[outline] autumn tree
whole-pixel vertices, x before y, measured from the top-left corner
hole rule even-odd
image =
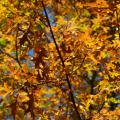
[[[1,0],[0,3],[0,73],[0,119],[6,119],[8,118],[16,120],[24,120],[28,119],[33,120],[39,119],[46,120],[96,120],[100,119],[119,120],[120,116],[120,87],[120,26],[120,4],[119,0],[46,0]]]

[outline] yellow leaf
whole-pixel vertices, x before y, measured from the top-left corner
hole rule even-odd
[[[89,58],[96,64],[98,64],[98,62],[92,54],[89,54]]]
[[[29,100],[29,97],[28,97],[26,92],[19,92],[18,101],[23,102],[25,102]]]
[[[66,67],[67,66],[71,65],[71,62],[65,62]]]
[[[54,114],[59,115],[59,112],[57,112]]]

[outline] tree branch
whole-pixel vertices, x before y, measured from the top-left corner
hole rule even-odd
[[[18,43],[17,36],[18,38],[18,33],[19,23],[17,26],[17,30],[15,39],[15,43],[16,55],[16,60],[21,68],[22,68],[21,64],[19,60],[18,51]]]
[[[62,67],[65,68],[64,60],[63,59],[61,53],[59,49],[56,41],[53,33],[52,28],[50,24],[50,23],[46,9],[44,4],[42,0],[41,4],[42,2],[42,6],[44,10],[48,25],[50,29],[51,34],[56,48],[58,54],[62,63]],[[82,119],[77,109],[77,107],[75,103],[75,100],[73,94],[71,82],[70,82],[68,74],[66,72],[66,81],[68,85],[70,91],[69,92],[71,100],[72,103],[76,113],[76,115],[78,119],[78,120],[82,120]]]
[[[116,17],[116,22],[118,30],[118,31],[119,41],[120,39],[120,31],[119,20],[119,16],[116,5],[117,5],[117,0],[115,0],[115,9],[116,7],[115,11],[116,15],[117,19]]]
[[[105,101],[104,101],[99,108],[97,112],[100,113],[100,112],[104,106],[105,105]]]
[[[17,62],[21,69],[22,67],[18,60],[9,54],[5,52],[5,51],[0,48],[0,52],[3,54],[4,54],[10,58],[11,58]]]

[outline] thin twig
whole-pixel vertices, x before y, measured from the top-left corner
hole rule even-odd
[[[81,63],[77,69],[75,71],[79,70],[78,69],[82,68],[83,65],[85,61],[87,54],[85,54],[84,58],[83,58]]]
[[[117,16],[116,20],[117,19],[116,23],[117,21],[117,25],[119,38],[120,41],[120,30],[119,21],[118,12],[116,8],[116,18]]]
[[[21,68],[22,68],[21,64],[19,60],[18,51],[18,41],[17,36],[18,38],[18,31],[19,25],[18,23],[17,28],[15,40],[15,44],[16,54],[16,60]]]
[[[9,57],[15,60],[16,60],[14,57],[4,51],[0,48],[0,52],[3,54],[4,54]]]
[[[9,54],[5,52],[5,51],[0,48],[0,52],[3,54],[4,54],[10,58],[11,58],[17,62],[21,69],[23,67],[19,64],[18,60]]]
[[[100,112],[104,106],[105,104],[105,100],[100,107],[97,112],[100,113]]]
[[[49,26],[52,37],[57,51],[59,56],[62,63],[63,68],[65,68],[64,60],[63,59],[61,53],[59,49],[56,41],[53,33],[52,28],[50,24],[50,23],[46,9],[44,4],[42,0],[41,4],[42,2],[42,6],[44,10],[46,17],[48,25]],[[75,100],[73,94],[71,82],[70,82],[68,74],[66,72],[66,80],[69,88],[69,92],[71,99],[71,101],[75,110],[77,118],[79,119],[77,120],[82,120],[82,119],[77,109],[77,107],[75,103]]]

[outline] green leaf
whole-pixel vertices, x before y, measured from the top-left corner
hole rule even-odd
[[[120,100],[118,100],[115,98],[110,98],[109,101],[117,104],[118,103],[120,103]]]
[[[7,19],[4,19],[0,21],[0,28],[2,28],[5,24],[7,21]]]
[[[92,26],[93,31],[96,31],[100,26],[100,24],[98,23],[97,23]]]
[[[84,17],[90,17],[91,15],[89,11],[87,10],[85,10],[83,14]]]
[[[6,39],[2,38],[0,38],[0,46],[6,46],[6,43],[7,45]]]

